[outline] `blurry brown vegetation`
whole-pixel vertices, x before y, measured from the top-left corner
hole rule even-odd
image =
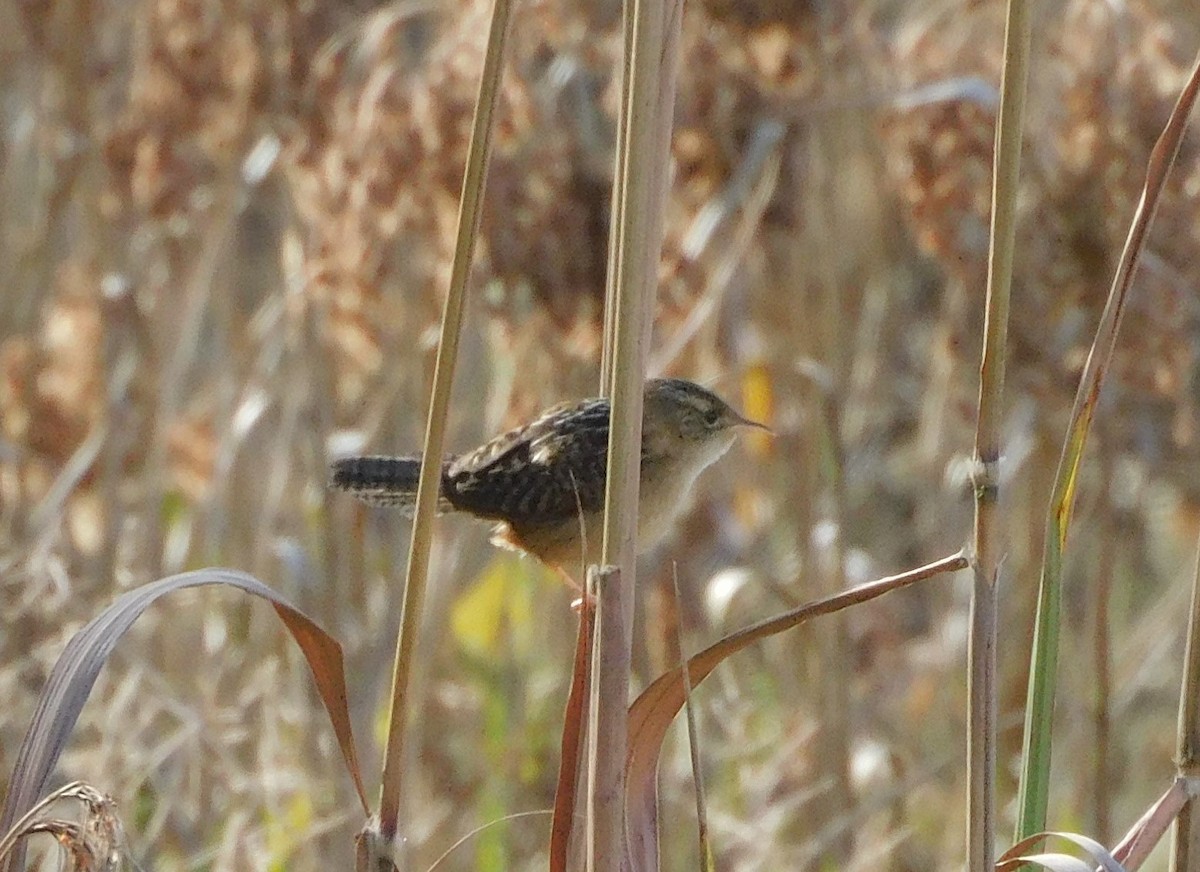
[[[326,457],[340,446],[403,451],[418,444],[484,35],[487,5],[171,0],[97,4],[23,0],[0,7],[0,695],[0,774],[3,778],[48,668],[69,632],[122,590],[179,569],[215,563],[252,571],[284,591],[347,645],[352,697],[371,772],[378,701],[388,675],[408,526],[324,492]],[[707,380],[779,431],[711,470],[677,538],[647,562],[635,665],[644,679],[675,663],[675,622],[693,645],[821,591],[948,554],[965,540],[971,513],[964,463],[972,447],[1002,4],[707,0],[687,9],[674,149],[675,162],[653,356],[664,370]],[[1150,802],[1169,775],[1185,590],[1200,503],[1200,144],[1186,140],[1144,257],[1097,424],[1072,549],[1052,820],[1107,838]],[[777,640],[724,666],[699,695],[714,839],[722,869],[799,868],[832,848],[840,868],[957,868],[962,844],[965,589],[938,582],[859,609],[839,624]],[[1002,774],[1013,771],[1046,494],[1075,385],[1154,143],[1200,36],[1200,13],[1183,0],[1071,1],[1042,14],[1035,41],[1012,330],[1004,500],[1009,555],[1001,598]],[[347,862],[357,808],[308,676],[269,615],[212,595],[146,616],[103,676],[63,770],[114,795],[134,852],[162,868],[328,868]],[[456,450],[556,400],[595,392],[605,262],[619,6],[530,0],[515,20],[452,422]],[[405,826],[421,869],[469,829],[507,814],[549,808],[574,629],[567,592],[531,565],[488,549],[483,528],[446,520],[434,568],[415,792]],[[528,817],[491,828],[451,857],[448,868],[531,869],[543,864],[548,818]],[[663,764],[668,869],[694,868],[689,769],[681,748]],[[1092,628],[1101,580],[1111,583],[1111,666],[1098,665]],[[1100,669],[1112,668],[1109,720],[1094,713]],[[678,560],[684,604],[672,603],[670,560]],[[853,768],[837,772],[839,741]]]

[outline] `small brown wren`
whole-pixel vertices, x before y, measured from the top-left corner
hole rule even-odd
[[[609,399],[595,398],[551,407],[531,422],[498,436],[473,451],[443,461],[438,511],[457,511],[500,522],[493,532],[492,543],[531,554],[569,577],[582,578],[581,568],[600,561],[610,416]],[[639,548],[649,548],[664,538],[686,503],[686,497],[699,474],[731,448],[738,427],[768,428],[741,416],[714,393],[688,380],[659,378],[645,382],[640,469]],[[411,514],[415,507],[421,461],[418,457],[356,456],[336,460],[332,466],[332,485],[372,504],[397,506]]]

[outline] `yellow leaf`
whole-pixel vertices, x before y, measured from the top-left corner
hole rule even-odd
[[[271,872],[286,870],[300,835],[311,830],[314,819],[314,810],[311,797],[308,793],[302,792],[295,795],[288,800],[282,809],[282,814],[278,816],[268,812],[266,821],[268,861],[267,866]]]
[[[513,643],[521,650],[527,648],[531,636],[532,612],[529,591],[529,569],[531,564],[507,554],[498,554],[452,607],[450,623],[453,636],[467,652],[491,657],[500,654],[501,631],[507,624]]]
[[[742,412],[747,418],[769,426],[774,416],[774,401],[772,385],[766,364],[761,362],[752,365],[746,370],[742,380]],[[746,434],[748,450],[754,455],[763,456],[769,452],[772,439],[769,434],[758,431]]]

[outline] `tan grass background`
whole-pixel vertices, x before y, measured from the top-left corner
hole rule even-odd
[[[340,450],[407,451],[418,445],[488,8],[482,3],[219,0],[11,0],[0,5],[0,632],[0,786],[49,668],[70,633],[122,590],[180,569],[217,564],[247,569],[285,592],[347,645],[353,708],[369,772],[375,771],[408,524],[324,491],[326,459]],[[971,513],[968,479],[982,316],[990,157],[1002,36],[1002,3],[701,0],[687,8],[669,213],[653,353],[657,370],[708,381],[779,435],[746,443],[708,474],[675,539],[645,560],[634,667],[644,681],[676,661],[675,625],[692,647],[817,593],[949,554],[966,539]],[[938,581],[760,647],[722,668],[697,695],[719,868],[958,868],[963,846],[966,588]],[[1052,825],[1111,839],[1158,794],[1170,775],[1184,608],[1200,505],[1200,140],[1188,137],[1147,248],[1096,429],[1071,548]],[[1036,27],[1012,332],[1003,508],[1008,542],[1000,635],[1002,805],[1011,799],[1045,501],[1074,387],[1153,145],[1200,38],[1200,12],[1185,0],[1069,1],[1042,12]],[[213,593],[188,596],[146,615],[103,675],[61,770],[114,795],[135,857],[157,869],[320,869],[348,865],[357,804],[303,664],[267,609]],[[452,447],[462,449],[555,401],[596,391],[620,6],[528,0],[517,9],[452,419]],[[418,693],[423,700],[405,828],[420,869],[476,825],[550,806],[574,629],[569,592],[533,565],[489,549],[483,527],[453,518],[441,522]],[[448,858],[449,869],[543,869],[548,815],[494,825]],[[689,768],[679,741],[662,768],[667,869],[695,868]],[[1107,661],[1097,655],[1097,620],[1112,626]],[[684,602],[669,594],[676,560]]]

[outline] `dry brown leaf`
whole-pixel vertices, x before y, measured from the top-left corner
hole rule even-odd
[[[648,686],[630,706],[626,774],[627,839],[637,856],[654,856],[657,852],[657,805],[655,772],[667,729],[684,704],[686,697],[682,665],[661,676]],[[833,613],[939,574],[953,572],[966,567],[968,562],[962,552],[905,573],[876,580],[824,599],[808,603],[729,635],[688,659],[687,666],[692,688],[699,684],[725,659],[753,643],[799,625],[817,616]]]
[[[101,669],[118,642],[145,610],[164,595],[188,588],[215,585],[229,586],[269,601],[305,655],[326,708],[365,814],[368,806],[359,769],[348,707],[342,650],[336,640],[267,585],[246,573],[225,569],[205,569],[167,577],[125,593],[72,637],[49,676],[17,756],[0,820],[0,833],[7,832],[41,797]],[[6,870],[23,869],[23,851],[17,849],[8,859]]]

